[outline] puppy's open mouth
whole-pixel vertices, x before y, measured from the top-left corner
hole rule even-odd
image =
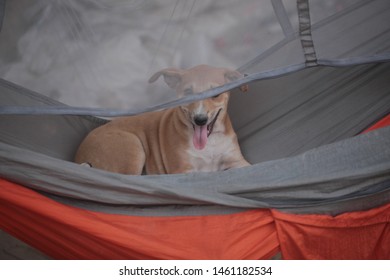
[[[193,125],[194,130],[193,141],[194,147],[199,150],[200,150],[204,149],[207,143],[208,138],[211,134],[213,131],[214,126],[217,119],[222,109],[220,109],[217,113],[216,115],[210,123],[201,126],[197,125]]]

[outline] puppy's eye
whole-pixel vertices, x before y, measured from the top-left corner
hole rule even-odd
[[[211,98],[215,99],[219,98],[221,95],[221,94],[214,96]]]

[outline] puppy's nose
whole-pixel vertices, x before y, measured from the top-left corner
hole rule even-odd
[[[207,115],[197,115],[194,117],[194,121],[196,125],[201,126],[205,125],[207,123],[208,119]]]

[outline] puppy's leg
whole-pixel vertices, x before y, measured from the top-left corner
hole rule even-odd
[[[117,155],[113,157],[117,159],[116,161],[117,171],[113,171],[119,173],[133,175],[141,175],[143,171],[145,165],[146,157],[144,148],[139,138],[135,135],[131,133],[123,132],[123,138],[117,142],[120,148]]]
[[[238,168],[252,165],[244,159],[241,160],[235,163],[233,167],[231,168]]]
[[[100,131],[90,133],[82,143],[80,146],[75,158],[75,162],[80,163],[88,163],[94,168],[101,169],[112,172],[125,174],[140,175],[144,167],[146,158],[142,143],[136,135],[120,130],[113,130],[111,131]]]
[[[228,165],[226,169],[237,168],[246,167],[244,166],[248,166],[252,165],[245,160],[241,160],[241,161],[232,162]]]
[[[224,162],[224,170],[227,170],[233,168],[239,168],[247,166],[250,166],[251,164],[245,160],[243,156],[240,154],[238,155],[230,158]]]

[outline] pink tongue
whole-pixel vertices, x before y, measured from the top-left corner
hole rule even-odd
[[[194,129],[193,142],[195,148],[199,150],[201,150],[206,146],[207,140],[207,125],[205,125],[201,126],[195,125]]]

